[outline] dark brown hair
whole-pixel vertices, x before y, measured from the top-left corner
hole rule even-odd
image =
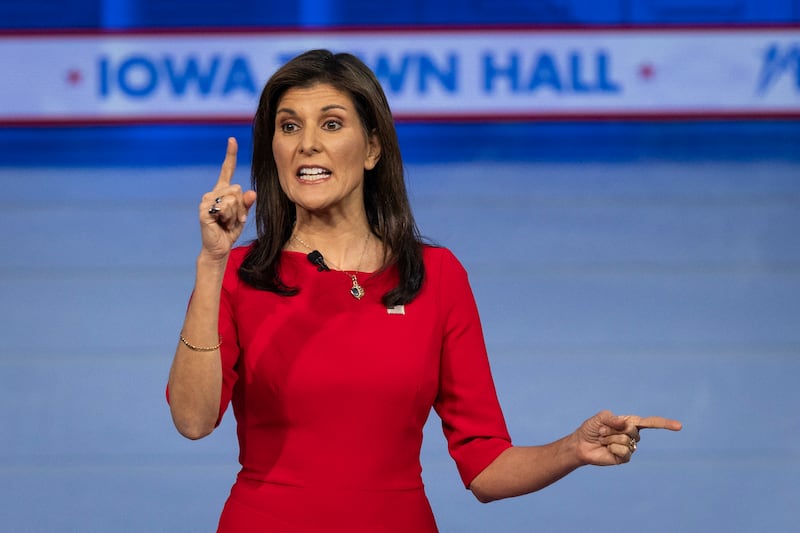
[[[253,152],[251,172],[252,187],[258,193],[255,208],[257,237],[239,270],[240,279],[253,287],[287,296],[296,294],[299,288],[286,286],[281,280],[278,265],[282,248],[291,236],[296,215],[295,208],[280,186],[272,145],[275,128],[276,109],[280,99],[288,89],[309,87],[320,83],[329,85],[351,97],[363,127],[367,135],[377,135],[382,152],[375,167],[364,174],[364,203],[371,230],[385,245],[384,268],[396,264],[399,272],[399,285],[383,295],[383,303],[388,306],[408,303],[419,293],[424,276],[421,238],[412,214],[406,190],[401,155],[393,119],[384,91],[372,71],[358,57],[345,53],[334,54],[326,50],[312,50],[295,57],[275,72],[263,89],[253,123]]]

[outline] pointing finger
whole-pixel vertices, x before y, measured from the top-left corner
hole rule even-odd
[[[230,185],[236,166],[238,147],[236,139],[231,136],[228,140],[226,153],[215,189]]]
[[[679,421],[657,416],[641,418],[635,422],[636,427],[640,429],[666,429],[674,431],[680,431],[683,425]]]

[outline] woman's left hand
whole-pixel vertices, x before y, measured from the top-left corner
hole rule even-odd
[[[582,463],[603,466],[614,465],[628,462],[637,448],[640,437],[639,430],[644,429],[666,429],[679,432],[683,425],[678,421],[656,416],[652,417],[642,417],[631,415],[618,416],[608,411],[602,411],[584,422],[573,435],[577,440],[577,453]]]

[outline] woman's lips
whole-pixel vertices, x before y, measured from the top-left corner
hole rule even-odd
[[[297,178],[301,181],[310,183],[320,181],[328,178],[332,175],[331,171],[323,167],[301,167],[297,173]]]

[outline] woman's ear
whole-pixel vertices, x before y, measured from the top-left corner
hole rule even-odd
[[[364,165],[365,170],[372,170],[377,164],[381,155],[381,147],[380,140],[376,132],[373,131],[368,139],[367,154]]]

